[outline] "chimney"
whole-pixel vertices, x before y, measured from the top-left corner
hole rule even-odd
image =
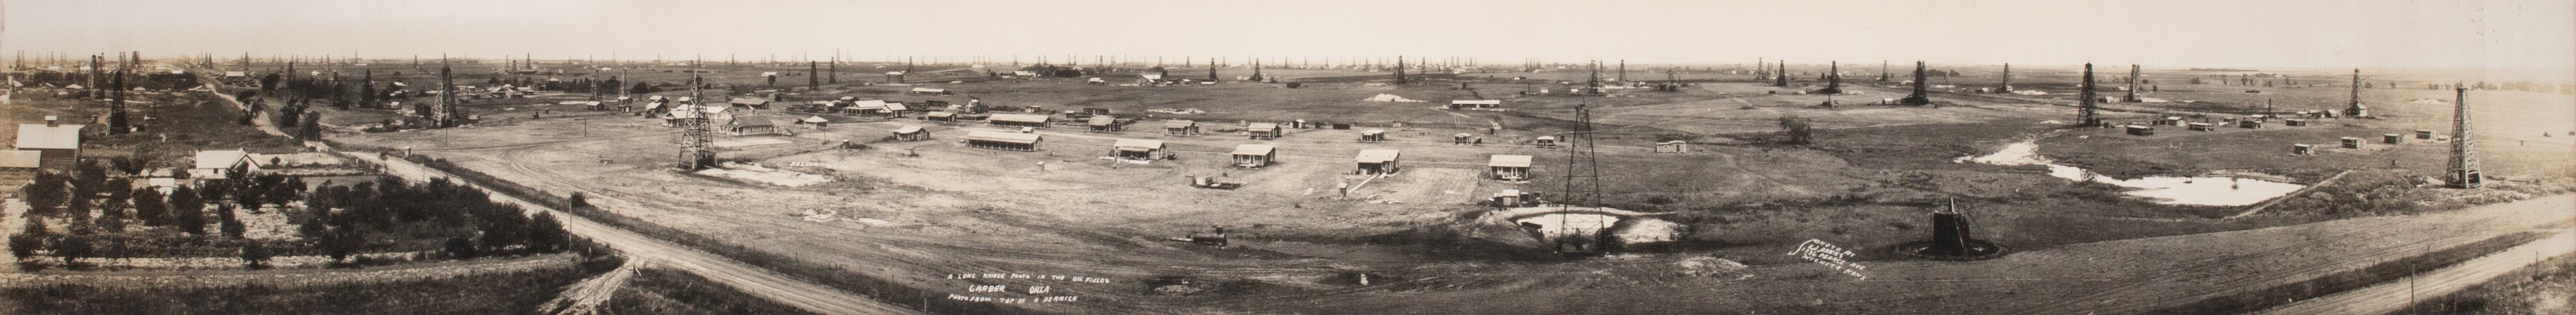
[[[60,127],[60,121],[58,116],[48,115],[43,117],[48,127]]]

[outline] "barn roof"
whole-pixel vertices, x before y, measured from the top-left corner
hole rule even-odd
[[[78,149],[81,138],[80,131],[85,125],[72,125],[48,126],[44,124],[22,124],[18,125],[15,147],[21,149]]]
[[[909,126],[904,126],[897,129],[893,130],[894,133],[899,134],[908,134],[922,132],[923,128],[920,126],[911,126],[907,125]]]
[[[1240,144],[1230,153],[1233,155],[1269,155],[1276,150],[1274,146],[1266,144]]]
[[[1488,165],[1491,167],[1531,167],[1533,157],[1528,155],[1491,155]]]
[[[1156,140],[1132,139],[1117,139],[1112,145],[1120,150],[1137,149],[1160,149],[1164,148],[1165,142]]]
[[[1092,126],[1106,126],[1115,124],[1115,117],[1105,116],[1095,116],[1088,119],[1088,124]]]
[[[1247,126],[1247,130],[1256,131],[1269,131],[1278,129],[1278,123],[1252,123]]]
[[[249,154],[242,150],[208,150],[208,151],[196,151],[193,160],[195,169],[222,169],[248,162],[256,163],[249,160]]]
[[[987,119],[992,121],[1011,122],[1044,123],[1048,122],[1052,116],[1042,115],[1018,114],[994,114]]]
[[[968,140],[992,141],[997,142],[1033,144],[1042,139],[1041,135],[1036,134],[994,131],[972,131],[968,136]]]
[[[733,98],[730,102],[731,104],[746,105],[766,105],[770,100],[759,98]]]
[[[0,150],[0,168],[35,168],[40,166],[41,162],[41,151],[27,150]]]
[[[1454,100],[1449,103],[1460,105],[1499,105],[1502,100]]]
[[[1401,151],[1390,149],[1362,149],[1354,159],[1360,163],[1381,163],[1394,161],[1398,159]]]
[[[888,104],[885,100],[864,100],[855,102],[846,108],[857,110],[868,110],[881,109],[885,108]]]
[[[955,112],[941,111],[924,114],[927,117],[951,117],[957,114]]]

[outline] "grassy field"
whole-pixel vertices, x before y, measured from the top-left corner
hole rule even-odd
[[[798,309],[781,305],[722,286],[702,277],[681,272],[648,268],[638,270],[638,274],[607,303],[600,306],[605,314],[663,314],[668,315],[691,314],[811,314]]]
[[[12,314],[523,314],[552,298],[563,287],[606,269],[585,266],[563,254],[503,261],[455,262],[353,271],[287,271],[228,274],[169,275],[143,274],[128,276],[98,274],[50,280],[13,281],[1,292],[0,309]]]

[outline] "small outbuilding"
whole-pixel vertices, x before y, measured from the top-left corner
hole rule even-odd
[[[993,131],[971,131],[965,141],[968,146],[976,148],[1021,151],[1036,151],[1042,140],[1040,134]]]
[[[2151,126],[2141,125],[2129,125],[2124,126],[2125,132],[2130,135],[2139,136],[2151,136],[2155,135],[2155,128]]]
[[[722,127],[724,133],[740,136],[745,135],[754,135],[775,134],[778,130],[775,122],[768,116],[735,116],[726,121]]]
[[[1381,142],[1385,141],[1384,130],[1378,129],[1363,130],[1359,135],[1359,141],[1364,142]]]
[[[2403,136],[2399,134],[2383,134],[2382,136],[2383,143],[2388,144],[2402,144],[2404,140]]]
[[[922,116],[924,120],[935,121],[954,121],[956,114],[955,112],[943,111],[936,112],[927,113]]]
[[[2215,131],[2215,125],[2210,123],[2193,122],[2186,124],[2188,130],[2195,131]]]
[[[2259,129],[2263,127],[2265,121],[2257,119],[2244,119],[2237,122],[2239,128],[2248,129]]]
[[[763,98],[757,98],[740,97],[730,99],[729,106],[750,109],[765,109],[769,107],[770,100]]]
[[[1486,109],[1499,107],[1501,100],[1452,100],[1448,106],[1449,109]]]
[[[1045,127],[1053,117],[1046,115],[1018,114],[994,114],[988,119],[990,124],[1001,126],[1026,127]]]
[[[1195,121],[1187,120],[1168,120],[1164,125],[1165,135],[1170,136],[1182,136],[1195,135],[1200,133],[1200,129]]]
[[[1113,132],[1120,131],[1122,126],[1118,124],[1115,117],[1109,116],[1094,116],[1088,119],[1087,125],[1091,131],[1100,132]]]
[[[2311,122],[2305,119],[2284,119],[2284,126],[2294,127],[2298,127],[2309,126]]]
[[[1681,140],[1659,142],[1655,147],[1653,152],[1658,153],[1690,153],[1690,147],[1688,142]]]
[[[2423,140],[2435,139],[2437,133],[2433,130],[2427,130],[2420,129],[2414,130],[2415,138],[2418,139],[2425,139]]]
[[[2314,155],[2313,145],[2305,144],[2293,144],[2293,155]]]
[[[1490,197],[1490,201],[1494,207],[1517,207],[1521,206],[1526,198],[1522,192],[1516,189],[1505,189]]]
[[[1531,143],[1534,146],[1541,148],[1552,148],[1556,146],[1558,141],[1558,138],[1554,136],[1541,136],[1533,139]]]
[[[2341,137],[2340,139],[2342,147],[2346,149],[2361,149],[2363,145],[2364,139],[2355,137]]]
[[[38,169],[42,167],[42,152],[33,150],[0,150],[0,171],[10,171],[25,170],[30,171]]]
[[[1251,139],[1274,139],[1282,136],[1283,132],[1277,123],[1249,123],[1246,128],[1247,133]]]
[[[80,155],[84,125],[66,125],[56,116],[45,116],[46,124],[18,124],[14,145],[14,149],[38,151],[41,156],[39,164],[41,169],[70,172]]]
[[[1368,175],[1391,174],[1400,170],[1398,163],[1401,151],[1389,149],[1363,149],[1355,157],[1359,174]]]
[[[940,88],[935,88],[917,87],[909,90],[908,93],[915,94],[942,95],[950,95],[950,92]]]
[[[1257,168],[1266,166],[1275,162],[1276,158],[1275,146],[1266,144],[1240,144],[1230,153],[1233,159],[1233,166],[1245,168]]]
[[[1472,142],[1474,135],[1470,133],[1459,133],[1453,135],[1453,144],[1458,145],[1464,145],[1469,144]]]
[[[1117,139],[1113,144],[1112,155],[1118,159],[1132,161],[1145,161],[1170,159],[1173,155],[1165,149],[1165,142],[1157,140],[1129,139]]]
[[[253,172],[262,170],[261,162],[251,158],[247,152],[242,150],[208,150],[195,152],[193,159],[193,168],[189,171],[191,178],[208,179],[224,179],[239,175],[234,172]]]
[[[1490,178],[1499,180],[1512,181],[1528,180],[1534,157],[1527,155],[1492,155],[1489,159]]]
[[[922,126],[904,126],[897,129],[893,130],[893,139],[896,141],[918,141],[929,140],[930,136]]]

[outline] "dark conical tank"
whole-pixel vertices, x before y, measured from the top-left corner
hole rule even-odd
[[[1954,213],[1933,213],[1933,234],[1932,244],[1925,254],[1934,255],[1962,255],[1968,253],[1969,247],[1970,226],[1962,215]]]

